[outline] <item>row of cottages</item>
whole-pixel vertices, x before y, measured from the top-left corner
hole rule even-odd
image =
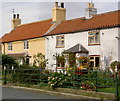
[[[97,9],[95,8],[93,3],[88,3],[88,7],[85,10],[85,17],[78,18],[76,19],[66,20],[66,8],[64,8],[64,2],[63,4],[62,2],[60,6],[58,6],[58,2],[55,2],[55,6],[52,10],[52,15],[53,15],[52,19],[45,20],[22,25],[21,24],[21,19],[19,18],[19,14],[15,15],[14,13],[12,21],[13,28],[11,32],[7,34],[2,37],[2,53],[10,55],[15,57],[19,60],[21,65],[24,61],[18,57],[23,56],[25,56],[27,61],[31,64],[32,64],[34,60],[33,57],[34,54],[41,53],[45,54],[46,58],[47,60],[48,58],[48,63],[46,68],[56,71],[58,69],[64,69],[61,67],[66,67],[70,65],[68,60],[69,56],[69,53],[73,54],[74,58],[85,56],[90,58],[90,64],[91,66],[96,68],[97,67],[104,69],[108,67],[109,67],[111,61],[118,60],[120,61],[120,32],[119,34],[120,22],[118,18],[120,13],[120,11],[119,10],[105,13],[101,14],[97,14]],[[56,54],[62,54],[60,53],[65,53],[66,59],[65,57],[66,62],[64,66],[59,65],[56,65],[56,57],[55,59]]]

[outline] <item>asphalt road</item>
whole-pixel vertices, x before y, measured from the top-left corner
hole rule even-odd
[[[26,101],[36,101],[37,98],[37,101],[41,101],[47,99],[49,99],[50,100],[51,98],[51,101],[55,100],[55,101],[59,100],[66,101],[74,101],[72,100],[77,101],[79,100],[77,99],[72,99],[72,97],[65,96],[59,95],[53,95],[45,93],[38,92],[29,90],[19,89],[12,88],[2,87],[2,99],[9,99],[13,99],[11,100],[10,101],[15,101],[13,100],[17,101],[21,100],[20,101],[22,100],[19,99],[24,99],[22,101],[24,100],[25,99],[30,99]],[[9,100],[4,100],[7,101]],[[18,100],[14,100],[16,99]],[[3,101],[5,101],[3,100],[1,100]],[[81,101],[80,99],[79,101]],[[33,99],[35,100],[32,100]],[[41,99],[43,100],[40,100]]]
[[[5,99],[67,99],[65,97],[57,96],[46,94],[44,92],[44,94],[40,92],[38,92],[27,90],[20,89],[10,88],[3,87],[2,90],[2,98]]]

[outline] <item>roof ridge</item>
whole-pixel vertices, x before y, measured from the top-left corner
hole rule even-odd
[[[22,24],[17,27],[22,26],[32,24],[45,21],[53,19],[51,18],[43,20],[33,22]]]
[[[98,16],[104,15],[112,13],[116,13],[120,12],[120,10],[114,10],[116,11],[112,11],[103,13],[93,15],[93,17]],[[63,21],[64,22],[76,20],[85,18],[85,16],[82,17],[70,19]]]
[[[98,14],[92,15],[95,16],[104,15],[113,13],[117,13],[120,12],[120,10],[116,10],[114,11],[106,12]]]

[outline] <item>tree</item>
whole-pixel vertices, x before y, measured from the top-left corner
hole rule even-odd
[[[62,53],[61,55],[56,53],[55,59],[56,57],[56,63],[58,67],[64,67],[65,65],[65,57]]]
[[[40,67],[41,69],[45,69],[47,61],[49,60],[45,59],[45,55],[41,54],[43,53],[39,53],[33,56],[34,60],[34,63],[33,64]]]
[[[6,66],[4,67],[11,68],[13,65],[14,67],[18,65],[18,63],[17,63],[15,58],[9,56],[4,54],[2,54],[2,65],[3,67]]]
[[[117,69],[117,71],[120,71],[120,61],[113,61],[110,65],[111,68],[115,73],[115,69]]]

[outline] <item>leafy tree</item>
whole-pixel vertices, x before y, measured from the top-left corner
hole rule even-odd
[[[67,59],[69,59],[69,63],[70,67],[72,67],[76,66],[76,59],[75,54],[70,52],[69,54],[69,58]]]
[[[11,57],[8,55],[2,54],[2,64],[3,68],[5,65],[7,68],[11,68],[13,65],[14,67],[18,65],[18,63],[17,63],[15,58]]]
[[[65,57],[62,53],[61,55],[56,53],[56,56],[55,56],[58,68],[59,67],[64,67],[65,65]]]
[[[42,69],[45,69],[47,61],[49,60],[45,59],[45,55],[41,54],[43,53],[39,53],[33,56],[34,60],[33,66],[34,65],[38,66]]]
[[[113,61],[110,65],[111,69],[115,72],[116,67],[117,67],[117,71],[120,71],[120,61]]]

